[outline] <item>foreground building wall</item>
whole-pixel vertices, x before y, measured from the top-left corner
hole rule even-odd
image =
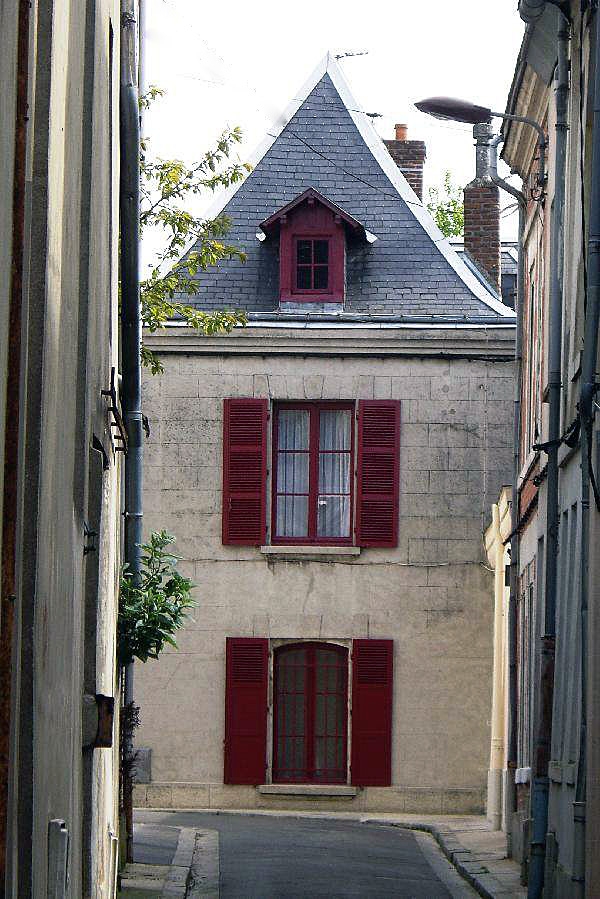
[[[560,444],[558,452],[559,511],[552,733],[548,768],[548,820],[545,847],[544,896],[597,896],[600,888],[598,851],[597,659],[597,513],[593,497],[589,503],[589,518],[593,529],[587,541],[581,524],[588,514],[588,503],[582,491],[590,475],[578,425],[581,424],[587,266],[591,265],[592,253],[585,254],[591,198],[592,110],[594,105],[591,54],[594,45],[595,16],[587,16],[578,3],[567,4],[570,13],[567,52],[571,71],[568,87],[564,222],[559,225],[560,259],[553,258],[551,245],[556,179],[556,82],[558,11],[547,3],[542,16],[528,26],[513,80],[507,112],[528,116],[548,129],[548,181],[541,194],[534,189],[537,162],[533,129],[512,123],[507,129],[503,155],[511,168],[522,176],[529,206],[524,237],[525,296],[521,315],[524,327],[520,469],[518,480],[519,588],[516,596],[518,694],[514,720],[517,801],[511,823],[512,853],[522,861],[525,876],[529,861],[533,809],[531,800],[531,778],[535,775],[536,730],[544,688],[540,682],[542,638],[545,632],[545,567],[549,558],[547,456],[551,270],[558,265],[563,310],[555,323],[561,333]],[[595,447],[591,454],[592,468],[597,469]]]
[[[313,786],[321,804],[335,807],[436,812],[480,812],[484,809],[489,750],[493,576],[485,559],[482,536],[489,507],[509,477],[513,382],[512,326],[482,328],[374,329],[355,327],[271,328],[249,326],[229,337],[200,339],[174,326],[166,335],[147,336],[165,366],[164,375],[146,378],[145,406],[150,415],[151,435],[146,456],[145,515],[147,530],[166,528],[176,536],[183,571],[195,580],[198,605],[178,641],[180,649],[136,669],[136,693],[143,715],[137,744],[152,749],[152,783],[137,786],[136,804],[164,807],[298,807],[307,801],[300,786],[269,785],[272,778],[272,666],[269,684],[265,787],[223,785],[226,637],[267,637],[271,664],[273,649],[287,641],[330,641],[347,647],[357,638],[385,638],[393,641],[392,786],[351,789],[343,800]],[[232,397],[257,397],[276,401],[394,399],[401,403],[399,537],[396,549],[268,546],[260,548],[224,546],[221,537],[223,400]]]
[[[105,391],[118,367],[117,239],[118,229],[118,53],[120,12],[117,0],[79,3],[57,2],[1,5],[3,27],[10,7],[28,8],[19,71],[14,46],[2,55],[3,85],[1,141],[13,151],[15,112],[13,86],[17,79],[28,88],[24,159],[26,166],[21,204],[25,237],[13,230],[2,209],[1,286],[7,285],[10,249],[22,257],[22,281],[10,301],[21,312],[20,400],[7,421],[20,450],[11,485],[17,487],[16,505],[8,510],[11,527],[16,527],[16,582],[11,589],[14,627],[3,617],[3,688],[10,697],[10,744],[3,758],[2,814],[8,824],[6,844],[0,847],[5,895],[22,899],[51,895],[108,897],[114,895],[118,812],[118,733],[109,715],[103,742],[99,742],[98,693],[118,703],[115,640],[120,535],[119,500],[120,468]],[[5,388],[5,331],[2,327],[0,387]],[[14,31],[2,29],[2,47],[15,40]],[[2,192],[10,204],[12,184]],[[12,178],[10,164],[1,175]]]

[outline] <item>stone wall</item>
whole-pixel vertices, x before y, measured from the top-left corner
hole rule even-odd
[[[299,343],[295,357],[171,352],[176,343],[170,335],[163,376],[145,378],[145,405],[152,431],[146,452],[145,529],[166,528],[176,535],[182,570],[195,580],[198,605],[178,641],[179,652],[166,651],[159,661],[137,667],[136,692],[143,720],[137,744],[152,747],[152,785],[138,788],[138,802],[159,805],[276,806],[287,800],[256,795],[253,788],[223,787],[225,636],[347,640],[358,637],[385,637],[394,639],[393,788],[367,791],[351,802],[361,808],[382,807],[421,811],[472,811],[483,808],[488,759],[492,637],[493,576],[484,563],[482,533],[499,488],[510,480],[513,373],[510,361],[458,358],[302,356]],[[258,548],[221,545],[221,438],[223,398],[237,395],[279,399],[396,398],[402,400],[400,526],[397,549],[365,549],[354,559],[295,561],[267,558]]]

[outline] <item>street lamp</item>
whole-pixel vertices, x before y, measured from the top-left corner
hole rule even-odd
[[[488,123],[494,118],[525,123],[534,128],[538,134],[539,166],[537,181],[541,189],[545,183],[545,153],[547,144],[544,131],[540,124],[534,120],[527,117],[493,111],[489,108],[456,98],[439,96],[424,99],[414,104],[416,108],[420,111],[439,119],[456,121],[475,125],[483,123]]]

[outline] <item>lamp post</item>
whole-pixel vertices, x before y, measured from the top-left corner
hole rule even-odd
[[[547,144],[544,130],[539,123],[532,119],[527,117],[493,111],[489,108],[456,98],[439,96],[424,99],[414,104],[418,110],[438,119],[455,121],[475,125],[482,123],[489,123],[493,117],[505,120],[519,122],[529,125],[535,129],[538,135],[539,163],[537,180],[539,188],[543,188],[545,181],[545,156]]]

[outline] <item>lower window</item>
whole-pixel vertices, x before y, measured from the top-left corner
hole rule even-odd
[[[359,786],[389,786],[391,782],[391,750],[393,671],[393,641],[389,639],[360,638],[351,640],[351,684],[349,680],[350,649],[338,643],[299,640],[275,647],[265,637],[228,637],[226,643],[226,668],[224,782],[228,784],[264,785],[268,776],[268,758],[272,758],[272,781],[276,783],[352,784]],[[271,669],[273,673],[273,744],[269,746],[269,686]],[[352,708],[350,729],[348,707]]]
[[[273,782],[345,783],[347,779],[347,736],[348,652],[342,646],[306,643],[284,646],[276,651],[274,659],[274,743]]]

